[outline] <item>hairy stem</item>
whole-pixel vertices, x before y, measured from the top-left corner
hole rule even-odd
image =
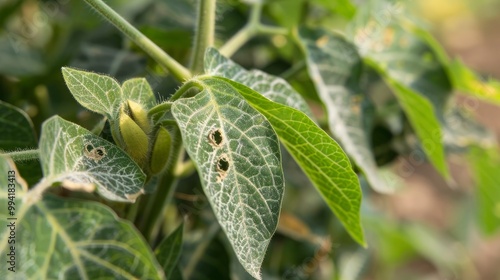
[[[199,0],[197,23],[195,30],[195,37],[193,50],[191,60],[191,70],[196,74],[201,74],[203,71],[204,56],[206,48],[213,46],[214,38],[215,21],[216,5],[216,0]]]
[[[102,0],[83,0],[96,10],[100,14],[127,36],[143,50],[152,57],[152,58],[169,71],[175,76],[177,80],[182,81],[189,79],[192,76],[189,70],[187,69],[166,53],[148,38],[139,31],[128,22],[111,8],[105,4]]]
[[[39,159],[39,151],[38,149],[34,149],[32,150],[23,150],[7,152],[1,152],[2,155],[5,155],[9,157],[15,162],[26,161],[35,160]]]

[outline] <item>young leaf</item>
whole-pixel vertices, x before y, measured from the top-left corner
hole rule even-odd
[[[205,71],[212,76],[221,76],[243,84],[249,87],[273,101],[295,108],[305,113],[311,118],[312,114],[305,100],[283,79],[279,77],[273,76],[259,70],[252,70],[248,71],[239,65],[227,58],[223,56],[215,49],[210,48],[206,50],[205,59]]]
[[[162,241],[158,246],[155,251],[156,256],[158,261],[162,267],[164,271],[166,278],[168,279],[172,278],[170,276],[174,271],[177,266],[178,261],[180,256],[182,247],[183,231],[183,223],[178,228]]]
[[[36,149],[38,143],[33,125],[28,115],[20,109],[7,103],[0,101],[0,152],[4,151],[6,152],[17,151],[27,149]],[[28,161],[19,161],[16,166],[30,186],[34,184],[42,177],[42,173],[39,161],[37,160],[32,160]]]
[[[218,220],[226,234],[241,263],[253,277],[260,279],[260,267],[271,237],[276,229],[284,188],[284,183],[281,165],[281,156],[278,140],[271,126],[263,116],[249,105],[245,101],[230,85],[217,79],[198,81],[205,89],[192,98],[177,99],[172,106],[172,112],[179,125],[187,152],[196,165],[205,192]]]
[[[122,99],[121,95],[122,91],[117,81],[111,77],[94,73],[82,71],[70,68],[64,67],[62,69],[63,76],[68,87],[74,97],[81,105],[90,110],[104,115],[112,120],[116,118]]]
[[[492,235],[500,229],[500,174],[498,170],[500,163],[499,149],[495,148],[484,149],[479,147],[472,147],[470,154],[471,165],[474,175],[477,187],[476,194],[476,198],[478,210],[478,220],[480,227],[485,234]]]
[[[249,88],[228,79],[222,79],[238,91],[247,101],[251,105],[265,116],[271,124],[281,141],[312,182],[328,205],[343,224],[353,239],[362,245],[366,245],[360,221],[361,191],[358,179],[351,166],[349,160],[340,147],[332,138],[303,113],[295,109],[270,101]]]
[[[48,195],[29,208],[23,217],[17,217],[16,245],[17,257],[19,261],[12,279],[74,279],[165,279],[161,268],[156,261],[148,245],[130,222],[119,219],[109,208],[97,203],[72,200],[65,200]],[[0,267],[3,271],[7,271],[6,262],[2,260]],[[5,248],[1,246],[0,255],[6,255]]]
[[[123,83],[122,88],[123,95],[122,100],[131,100],[145,107],[145,109],[150,109],[156,105],[156,100],[153,92],[149,84],[145,78],[135,78],[127,80]]]
[[[146,176],[133,160],[122,150],[116,146],[73,123],[66,121],[56,116],[49,119],[43,124],[40,142],[40,155],[45,179],[54,182],[60,182],[64,184],[83,185],[95,184],[100,194],[111,200],[119,201],[134,202],[137,196],[143,192],[142,188],[146,180]]]
[[[300,38],[305,48],[307,60],[308,69],[320,97],[327,109],[330,129],[333,134],[339,141],[346,152],[363,171],[372,187],[379,192],[391,192],[391,187],[378,176],[376,164],[372,154],[368,140],[368,135],[364,128],[362,112],[360,105],[363,96],[357,87],[362,66],[360,58],[355,47],[340,36],[328,33],[323,30],[300,29]]]

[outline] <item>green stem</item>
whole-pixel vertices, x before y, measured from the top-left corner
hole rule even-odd
[[[233,37],[229,39],[227,43],[222,46],[219,50],[221,54],[227,57],[230,57],[240,48],[253,37],[255,36],[255,31],[253,27],[251,25],[247,24],[247,25],[238,31]]]
[[[166,53],[148,38],[107,5],[101,0],[83,0],[88,4],[122,32],[125,34],[156,61],[174,75],[178,81],[183,81],[189,79],[192,75],[188,69],[187,69]]]
[[[26,161],[35,160],[39,159],[39,152],[38,148],[33,150],[25,150],[6,152],[2,152],[1,155],[5,155],[9,157],[15,162]]]
[[[214,38],[215,23],[216,5],[216,0],[200,0],[200,3],[198,7],[198,12],[197,23],[195,31],[195,35],[194,46],[191,59],[191,69],[195,74],[199,74],[203,73],[204,64],[204,60],[205,50],[209,47],[213,46]]]
[[[288,35],[289,31],[285,28],[265,25],[260,22],[262,10],[262,5],[261,1],[257,1],[252,5],[248,23],[241,29],[231,38],[229,39],[227,43],[220,48],[220,53],[225,56],[228,57],[232,56],[235,52],[256,35],[261,34],[273,35],[275,34],[284,35]]]

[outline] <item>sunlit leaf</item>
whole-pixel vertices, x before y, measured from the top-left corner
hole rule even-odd
[[[284,188],[284,183],[281,165],[281,158],[278,140],[269,122],[240,96],[237,91],[226,83],[215,79],[198,81],[204,89],[194,97],[181,99],[174,102],[172,112],[178,123],[187,152],[196,165],[205,192],[218,220],[226,234],[241,263],[255,278],[260,279],[260,267],[271,237],[276,229]]]
[[[266,117],[287,149],[312,182],[328,205],[344,225],[349,234],[360,244],[365,245],[359,214],[361,202],[361,191],[357,177],[350,164],[349,160],[340,147],[332,138],[303,113],[295,109],[270,101],[249,88],[235,82],[225,79],[227,83],[231,84],[249,103]]]
[[[73,123],[66,121],[56,116],[49,119],[43,124],[39,148],[45,180],[60,182],[64,185],[84,187],[90,185],[96,185],[98,190],[101,195],[111,200],[133,202],[143,191],[146,176],[133,160],[122,150],[116,146]]]
[[[249,87],[273,101],[295,108],[305,113],[309,116],[313,116],[305,100],[283,79],[266,73],[259,70],[252,70],[248,71],[239,65],[227,58],[221,55],[217,50],[211,48],[207,50],[205,57],[205,71],[209,74],[215,76],[221,76],[243,84]]]

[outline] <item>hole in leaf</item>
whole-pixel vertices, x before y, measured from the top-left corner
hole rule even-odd
[[[222,155],[219,159],[217,163],[217,169],[222,172],[227,172],[227,171],[229,168],[229,162],[226,156],[224,155]]]
[[[96,148],[95,151],[97,155],[103,157],[105,154],[105,150],[104,152],[103,148]]]
[[[87,144],[86,143],[85,148],[87,152],[91,152],[94,148],[95,147],[91,144]]]
[[[222,143],[224,139],[222,133],[220,129],[213,129],[215,130],[211,130],[208,136],[208,139],[210,144],[215,147],[219,147]]]
[[[95,149],[94,145],[90,143],[86,143],[84,147],[84,152],[85,156],[89,158],[94,160],[94,162],[98,162],[100,160],[106,155],[106,151],[104,147],[101,146],[96,148]]]

